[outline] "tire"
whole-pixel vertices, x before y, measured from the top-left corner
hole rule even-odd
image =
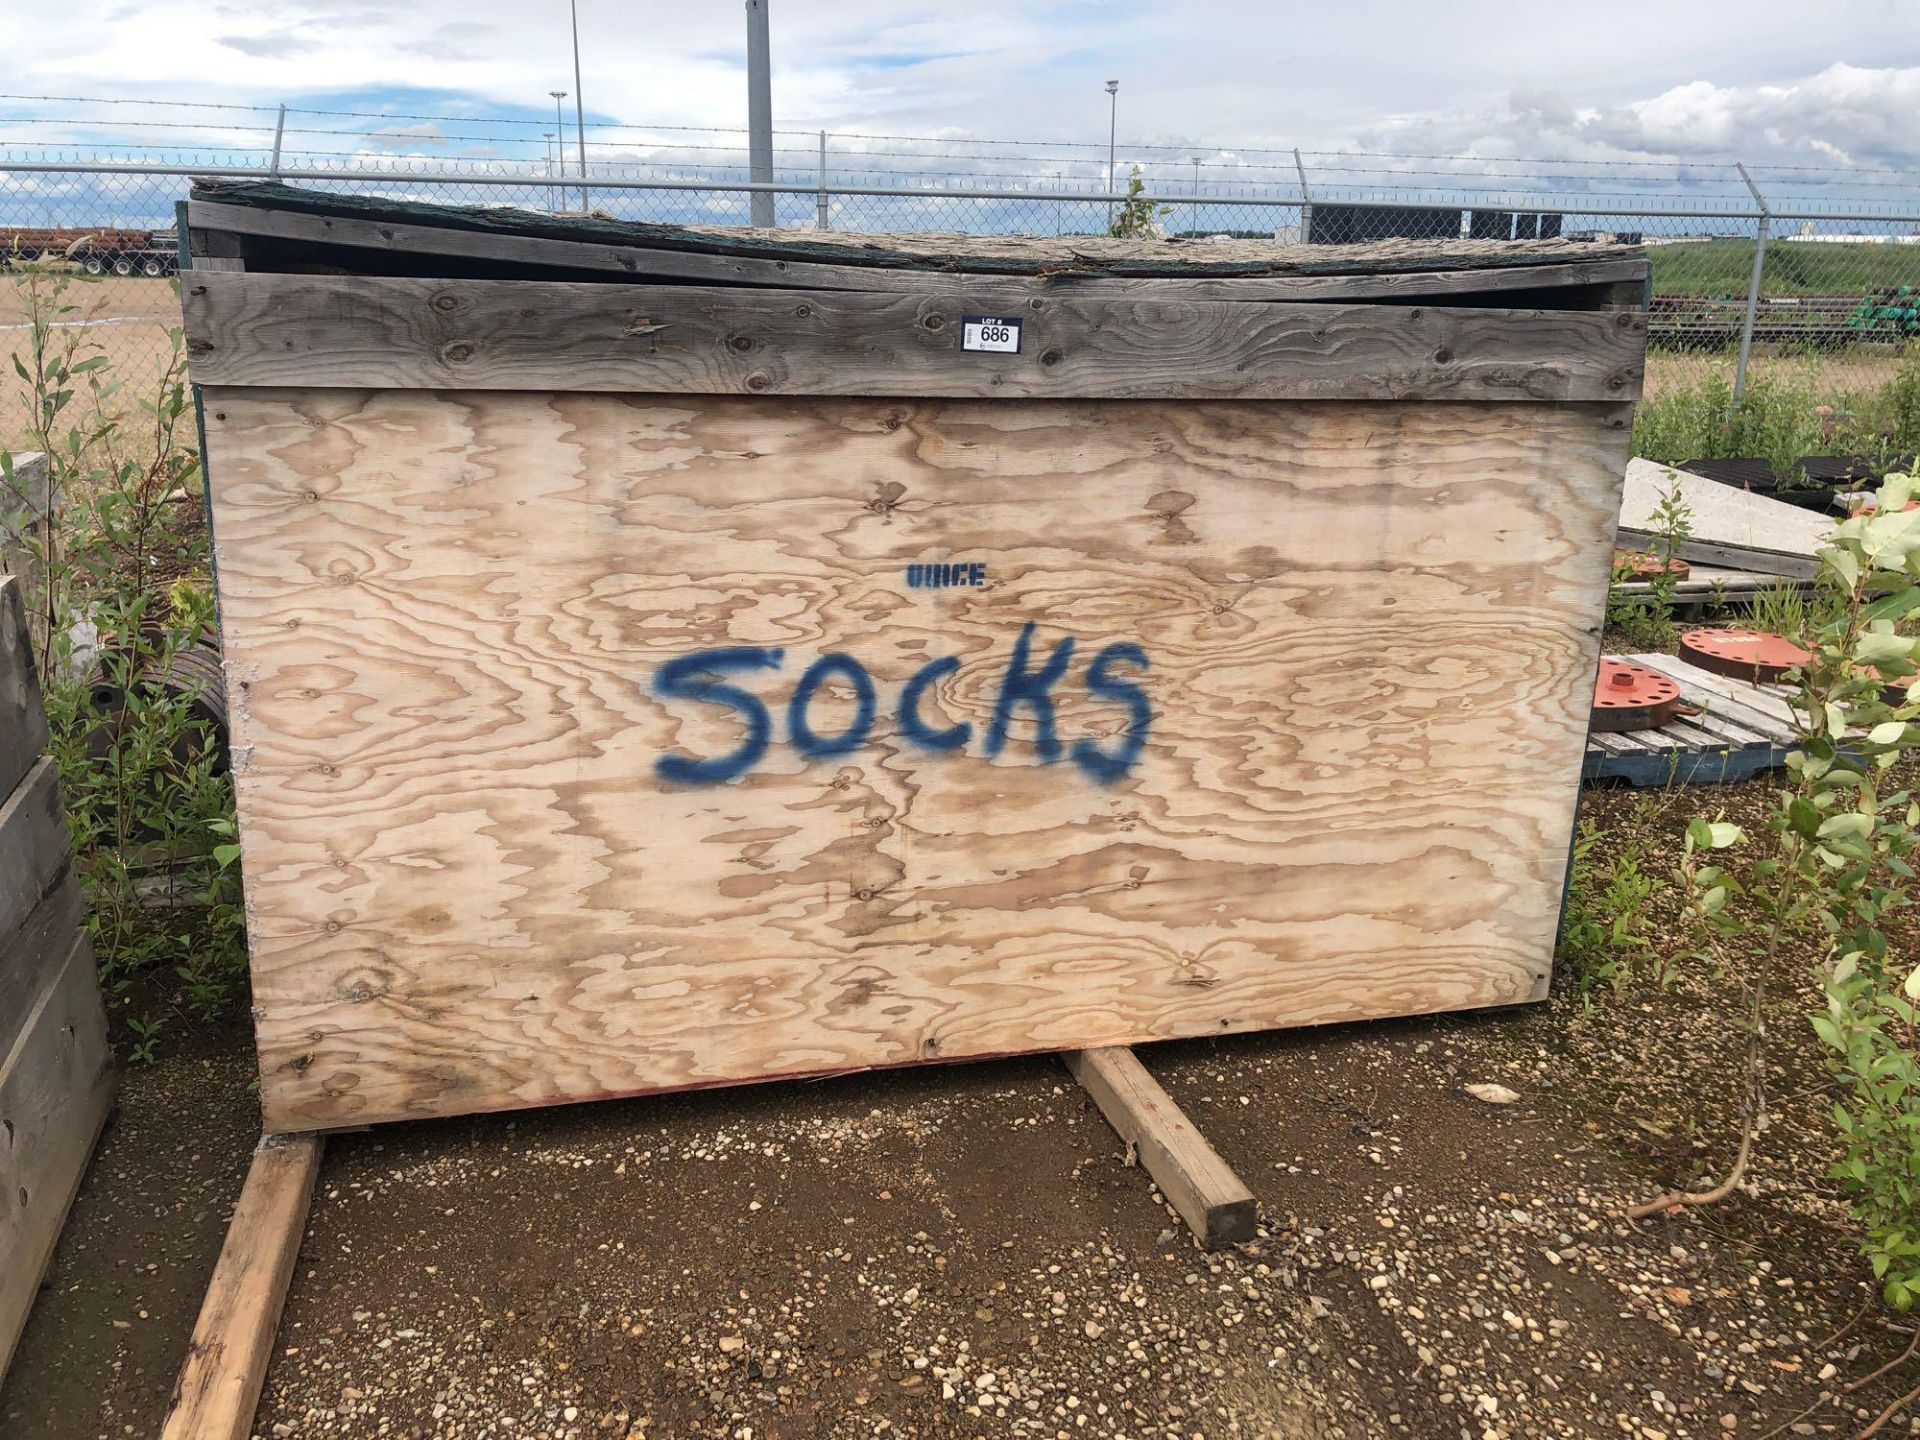
[[[82,263],[82,268],[86,274],[96,276],[102,275],[106,269],[106,263],[97,256],[88,256]]]
[[[132,276],[134,272],[134,262],[125,256],[121,256],[114,259],[111,267],[115,275],[124,278]]]
[[[141,273],[148,278],[159,278],[165,274],[165,267],[159,259],[152,257],[148,257],[141,264]]]

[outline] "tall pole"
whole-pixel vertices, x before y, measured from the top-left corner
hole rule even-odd
[[[1313,220],[1313,205],[1311,188],[1305,170],[1301,153],[1296,146],[1293,152],[1301,194],[1301,217],[1299,231],[1299,239],[1302,244],[1310,243]]]
[[[1120,82],[1116,79],[1110,79],[1105,82],[1105,87],[1110,99],[1110,137],[1107,188],[1109,195],[1108,220],[1111,231],[1114,219],[1114,213],[1112,196],[1115,192],[1115,139],[1117,132],[1117,92]]]
[[[826,230],[830,228],[830,209],[827,188],[827,160],[826,133],[823,128],[819,133],[819,141],[817,195],[817,229]]]
[[[556,154],[559,162],[555,167],[558,174],[564,175],[564,124],[562,102],[568,92],[561,90],[547,92],[555,100],[556,114]],[[556,189],[555,197],[554,212],[559,214],[559,194]]]
[[[771,184],[773,180],[772,110],[770,84],[770,48],[768,0],[745,0],[747,23],[748,107],[750,181],[756,184]],[[776,224],[774,194],[766,191],[752,191],[750,197],[751,224],[758,228],[773,228]]]
[[[1194,170],[1192,213],[1192,231],[1195,236],[1199,234],[1198,216],[1199,174],[1202,157],[1195,155],[1192,159]]]
[[[581,181],[581,211],[586,214],[590,209],[586,185],[587,167],[584,133],[584,108],[580,56],[577,0],[570,0],[574,65],[576,76],[576,85],[575,89],[578,162]]]
[[[562,168],[556,164],[555,147],[557,141],[563,141],[563,135],[558,132],[543,132],[545,168],[549,177],[550,211],[555,214],[559,213],[559,189],[556,178]]]
[[[1754,254],[1744,314],[1732,396],[1732,407],[1740,408],[1746,386],[1759,296],[1764,274],[1765,256],[1770,233],[1771,215],[1770,205],[1753,180],[1743,163],[1736,161],[1736,168],[1752,195],[1758,210]]]
[[[271,172],[273,178],[278,180],[281,165],[282,149],[287,108],[282,102],[279,106],[272,149]]]

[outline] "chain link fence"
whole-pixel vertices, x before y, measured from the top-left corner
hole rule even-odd
[[[1903,374],[1920,390],[1920,206],[1895,186],[1836,189],[1823,172],[1766,173],[1729,166],[1505,176],[1446,157],[1393,158],[1289,155],[1268,165],[1238,161],[1228,179],[1200,159],[1128,161],[1120,171],[1140,184],[1131,206],[1166,236],[1232,236],[1306,245],[1334,245],[1389,236],[1600,239],[1644,245],[1653,267],[1647,413],[1664,405],[1726,410],[1747,392],[1816,413],[1880,417]],[[1068,172],[1036,177],[1032,164],[928,174],[929,157],[895,149],[860,160],[829,151],[822,135],[812,172],[783,165],[771,186],[751,186],[742,166],[595,165],[585,183],[560,162],[450,165],[339,160],[295,153],[226,165],[0,160],[0,252],[35,257],[76,277],[57,327],[82,329],[132,391],[166,361],[176,320],[174,209],[195,174],[270,175],[316,187],[426,201],[692,224],[748,224],[754,191],[771,195],[778,226],[856,232],[1103,234],[1130,198]],[[0,374],[33,338],[18,274],[0,277]],[[1642,447],[1666,461],[1737,441],[1701,433],[1698,426]],[[19,442],[23,415],[19,403],[0,404],[0,446]],[[909,158],[924,168],[905,174],[884,170]]]

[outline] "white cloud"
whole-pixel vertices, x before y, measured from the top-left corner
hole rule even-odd
[[[1339,6],[1276,6],[1269,0],[986,0],[966,5],[920,0],[773,0],[776,122],[782,129],[1052,140],[1021,173],[1091,182],[1104,168],[1108,76],[1119,76],[1122,159],[1147,158],[1150,174],[1184,184],[1189,154],[1268,163],[1275,184],[1287,180],[1290,147],[1466,155],[1489,167],[1503,157],[1700,162],[1736,154],[1760,165],[1920,166],[1920,33],[1905,0],[1832,0],[1814,17],[1796,0],[1616,0],[1605,7],[1515,6],[1508,0],[1344,0]],[[267,11],[232,0],[63,0],[60,25],[25,22],[26,0],[0,0],[0,53],[7,54],[13,92],[315,105],[315,97],[403,92],[404,109],[458,116],[514,107],[537,118],[553,89],[575,89],[565,7],[556,0],[279,0]],[[592,114],[658,126],[738,126],[744,120],[743,19],[738,4],[633,7],[627,0],[581,0],[585,86]],[[461,141],[454,123],[427,134],[398,119],[366,141],[379,149],[485,154],[493,143]],[[693,137],[663,129],[621,136],[633,156],[664,164],[694,165]],[[926,161],[920,168],[989,173],[990,163]],[[910,147],[836,141],[837,152]],[[872,167],[912,168],[914,160],[875,155]],[[166,118],[162,112],[128,108],[129,120]]]

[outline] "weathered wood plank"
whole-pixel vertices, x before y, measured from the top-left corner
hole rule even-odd
[[[1680,558],[1703,564],[1768,575],[1778,583],[1789,581],[1804,582],[1813,580],[1818,572],[1818,561],[1811,558],[1690,538],[1676,544],[1675,549]],[[1648,530],[1622,527],[1617,534],[1620,545],[1640,549],[1654,549],[1661,543],[1657,534]]]
[[[1059,270],[1021,276],[823,263],[796,259],[549,238],[542,236],[340,216],[195,200],[188,203],[194,226],[287,242],[511,266],[598,272],[629,281],[675,280],[781,288],[968,295],[987,308],[1004,309],[1040,295],[1268,302],[1492,296],[1512,292],[1523,305],[1528,291],[1593,288],[1612,300],[1616,284],[1643,287],[1647,261],[1639,259],[1602,259],[1502,268],[1349,275],[1265,275],[1210,277],[1124,277]]]
[[[322,1136],[268,1136],[256,1151],[174,1389],[173,1401],[160,1440],[247,1440],[305,1226],[323,1149]]]
[[[69,863],[69,842],[56,767],[50,758],[43,758],[0,805],[0,954],[5,953],[6,941],[66,873]]]
[[[267,1126],[297,1130],[985,1054],[1098,1046],[1520,1001],[1543,993],[1571,830],[1627,436],[1624,407],[936,402],[211,389],[205,401]],[[791,701],[801,674],[830,653],[855,658],[876,692],[868,739],[842,755],[796,750]],[[753,647],[767,667],[733,677],[768,710],[767,748],[724,784],[675,779],[662,760],[728,756],[750,734],[740,710],[675,694],[713,647]],[[1092,657],[1139,645],[1143,721],[1122,689],[1089,690]],[[844,666],[801,715],[819,736],[860,724]],[[1001,697],[1023,642],[1022,675],[1062,665],[1048,715]],[[978,560],[983,584],[917,588],[909,566]],[[932,666],[916,722],[901,719],[906,684]]]
[[[1621,543],[1646,545],[1654,528],[1654,511],[1666,494],[1677,493],[1691,510],[1691,537],[1678,548],[1685,559],[1804,580],[1817,574],[1817,552],[1840,516],[1824,517],[1774,499],[1639,457],[1629,462],[1624,483],[1620,527]]]
[[[1548,264],[1627,260],[1647,264],[1638,248],[1554,239],[1527,241],[1393,239],[1348,245],[1302,245],[1259,240],[1198,241],[1000,234],[827,232],[629,222],[601,216],[555,216],[521,209],[443,205],[255,182],[204,180],[195,182],[195,198],[269,209],[391,222],[456,227],[490,235],[528,235],[629,247],[860,266],[878,272],[939,270],[1017,277],[1071,271],[1077,274],[1159,278],[1362,274],[1452,270],[1529,269]]]
[[[70,934],[64,947],[41,967],[36,999],[0,1060],[0,1373],[3,1377],[111,1104],[115,1078],[90,946],[83,935]]]
[[[1745,725],[1716,709],[1703,709],[1701,713],[1690,718],[1690,723],[1712,736],[1719,743],[1737,748],[1770,748],[1779,743],[1782,737],[1777,729],[1767,734]]]
[[[45,750],[48,734],[19,578],[0,575],[0,796],[9,795]]]
[[[1205,1249],[1215,1250],[1254,1239],[1258,1220],[1257,1199],[1142,1065],[1129,1047],[1065,1052],[1062,1059],[1096,1103],[1112,1127],[1135,1152],[1140,1162]]]
[[[1695,723],[1713,715],[1736,724],[1744,730],[1774,743],[1792,742],[1796,734],[1790,707],[1775,694],[1729,677],[1715,676],[1669,654],[1626,655],[1628,661],[1661,671],[1680,685],[1683,699],[1707,710]],[[1701,683],[1703,678],[1723,682],[1709,688]]]
[[[74,934],[83,926],[84,908],[78,881],[70,877],[30,910],[18,927],[0,937],[0,1055],[4,1055],[16,1041],[51,966],[67,953]]]
[[[48,457],[43,452],[14,452],[11,481],[0,472],[0,573],[11,574],[20,579],[23,602],[30,615],[40,615],[43,605],[42,565],[36,555],[44,549],[46,519],[57,505]],[[45,627],[42,619],[33,634]]]
[[[1764,720],[1780,727],[1789,735],[1797,733],[1797,720],[1787,700],[1774,692],[1704,670],[1674,656],[1650,656],[1647,661],[1680,683],[1685,697],[1705,696],[1718,708],[1732,714],[1749,713],[1741,718]]]
[[[1026,329],[1018,355],[962,352],[962,316],[977,312],[965,297],[831,292],[749,291],[695,286],[619,287],[590,283],[271,275],[194,275],[182,286],[192,378],[203,386],[544,390],[587,392],[1018,397],[1624,401],[1639,395],[1647,317],[1631,312],[1535,312],[1413,306],[1260,306],[1148,300],[1031,299],[1020,316]]]
[[[1673,586],[1675,602],[1690,602],[1696,606],[1712,602],[1728,603],[1751,599],[1759,593],[1781,590],[1805,592],[1811,589],[1811,578],[1789,577],[1759,572],[1719,568],[1703,562],[1692,566],[1690,575]],[[1618,582],[1614,587],[1615,595],[1636,597],[1652,594],[1652,587],[1647,581]],[[1652,537],[1622,532],[1619,540],[1622,545],[1646,546]]]

